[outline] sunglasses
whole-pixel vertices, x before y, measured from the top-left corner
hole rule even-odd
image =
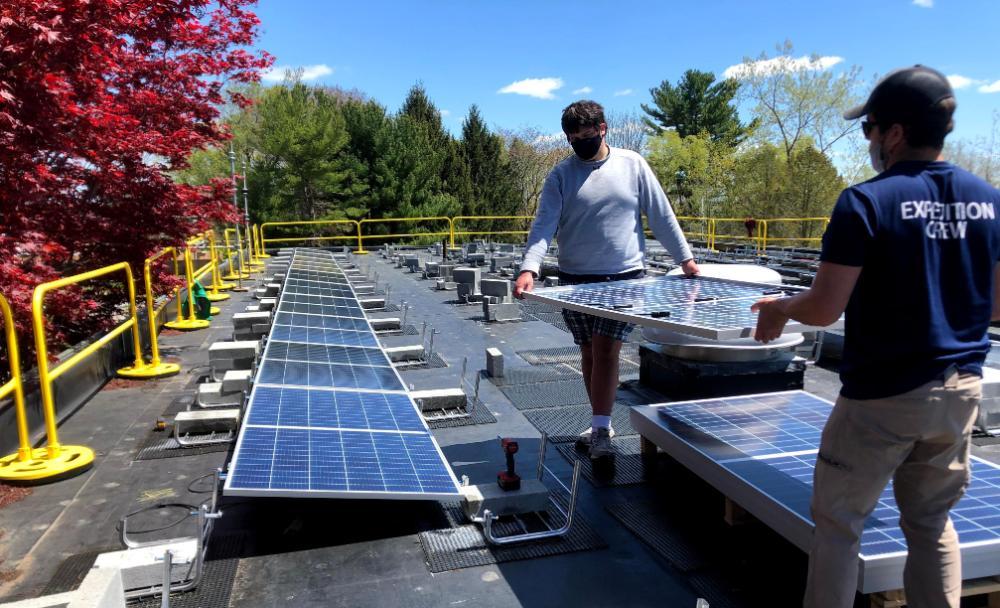
[[[871,131],[879,124],[875,122],[871,122],[866,120],[861,122],[861,126],[864,137],[869,138]]]

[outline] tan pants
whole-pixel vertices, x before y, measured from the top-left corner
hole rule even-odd
[[[948,512],[961,497],[969,481],[969,438],[981,396],[981,378],[971,375],[960,375],[951,368],[944,379],[933,381],[909,392],[884,399],[866,400],[838,399],[823,432],[815,470],[812,515],[816,525],[810,554],[807,586],[804,604],[807,608],[848,608],[852,606],[858,581],[859,544],[863,526],[891,477],[908,550],[903,579],[909,607],[958,607],[961,588],[961,563],[957,537]]]

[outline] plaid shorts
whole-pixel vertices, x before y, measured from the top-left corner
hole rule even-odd
[[[577,345],[583,345],[591,343],[594,334],[625,342],[634,327],[631,323],[596,316],[569,309],[563,309],[561,314]],[[570,285],[642,278],[645,274],[643,269],[612,275],[574,275],[559,272],[560,285]]]

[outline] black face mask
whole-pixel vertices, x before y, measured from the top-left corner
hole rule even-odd
[[[579,139],[570,142],[575,153],[583,160],[589,160],[595,157],[599,152],[602,142],[603,137],[599,134],[589,138]]]

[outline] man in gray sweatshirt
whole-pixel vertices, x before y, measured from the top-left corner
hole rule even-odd
[[[515,287],[515,296],[532,290],[544,255],[557,232],[559,245],[559,275],[561,284],[576,284],[640,278],[644,273],[643,261],[645,245],[642,218],[644,213],[654,234],[688,276],[698,274],[698,269],[671,207],[656,177],[642,156],[629,150],[609,147],[605,141],[607,130],[602,105],[586,100],[573,103],[563,110],[562,128],[575,154],[559,163],[546,178],[537,212],[528,238],[526,252]],[[610,418],[619,381],[619,352],[632,328],[631,324],[564,309],[562,314],[581,352],[583,374],[593,413],[591,428],[582,432],[581,441],[588,446],[590,457],[596,459],[612,455]]]

